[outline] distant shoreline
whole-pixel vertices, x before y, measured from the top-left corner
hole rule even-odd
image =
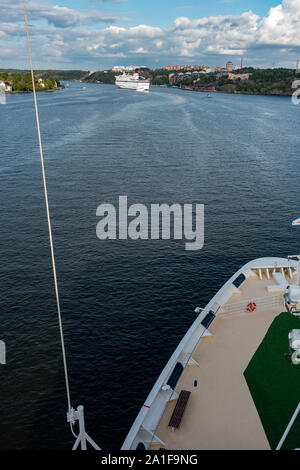
[[[257,96],[277,97],[292,98],[292,90],[290,94],[285,93],[279,94],[281,93],[273,93],[275,94],[267,93],[254,93],[240,92],[232,91],[234,92],[219,90],[203,90],[188,88],[183,88],[175,86],[161,85],[150,85],[150,88],[159,88],[176,89],[182,91],[187,91],[200,93],[207,94],[217,94],[234,95]],[[63,80],[69,82],[87,84],[99,85],[103,85],[117,86],[113,83],[102,83],[82,81],[77,79],[71,80]],[[66,88],[63,84],[61,86],[55,89],[41,90],[37,91],[37,93],[44,93],[51,92],[60,91]],[[24,94],[30,94],[34,91],[13,91],[11,92],[6,92],[5,95]]]
[[[150,88],[159,88],[176,89],[182,91],[188,91],[207,94],[212,94],[212,93],[216,94],[235,95],[255,96],[280,97],[291,98],[292,94],[292,92],[289,94],[277,94],[265,93],[267,94],[259,93],[236,92],[223,91],[219,90],[204,90],[185,88],[181,88],[176,86],[160,85],[151,85],[150,83]],[[106,85],[115,86],[115,84],[111,83],[103,83],[89,82],[74,80],[68,80],[71,82],[75,82],[98,85]]]
[[[24,94],[31,94],[34,92],[32,91],[12,91],[10,92],[5,92],[5,95]],[[41,90],[36,91],[36,93],[43,93],[59,91],[65,88],[66,87],[62,86],[60,87],[55,89]]]
[[[234,95],[257,96],[281,97],[290,98],[291,98],[292,94],[282,94],[276,93],[278,94],[264,93],[266,94],[261,93],[257,93],[237,92],[233,92],[217,90],[203,90],[191,89],[176,87],[172,87],[170,88],[177,89],[178,89],[182,91],[189,91],[193,92],[211,94],[211,93],[218,94]]]
[[[151,81],[151,86],[180,88],[192,91],[200,91],[206,93],[217,93],[266,96],[278,96],[291,97],[294,91],[293,84],[297,77],[297,71],[294,69],[276,68],[258,69],[251,67],[244,67],[233,72],[213,72],[209,73],[191,72],[187,70],[175,71],[172,73],[168,70],[162,68],[156,69],[143,68],[140,72],[141,76]],[[111,69],[91,72],[80,70],[57,70],[35,70],[35,78],[40,81],[55,80],[59,85],[61,80],[69,82],[103,84],[114,84],[115,78],[119,73]],[[26,70],[0,69],[1,80],[5,81],[11,77],[17,77],[20,81],[20,75],[27,76],[28,86],[30,93],[29,74]],[[6,77],[2,75],[6,73]],[[43,91],[39,87],[39,91]]]

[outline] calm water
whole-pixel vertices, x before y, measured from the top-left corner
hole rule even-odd
[[[167,360],[195,317],[193,311],[196,305],[203,306],[231,275],[247,261],[260,256],[283,256],[300,252],[300,232],[291,229],[291,221],[300,215],[299,177],[300,173],[300,139],[299,108],[285,98],[215,94],[208,100],[205,94],[155,88],[148,94],[120,91],[111,86],[71,84],[71,88],[51,94],[40,94],[39,101],[51,209],[73,406],[86,405],[86,430],[105,449],[119,448],[143,402]],[[1,295],[0,300],[1,322],[0,336],[7,344],[7,366],[1,366],[0,449],[44,448],[69,449],[74,441],[64,417],[67,409],[47,232],[32,95],[7,96],[7,106],[0,106],[1,129],[0,140],[1,263],[0,270]],[[103,202],[116,203],[119,195],[128,195],[129,203],[205,203],[205,247],[199,252],[185,252],[182,241],[130,241],[100,242],[96,237],[96,207]]]

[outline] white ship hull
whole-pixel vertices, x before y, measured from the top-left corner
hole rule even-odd
[[[283,294],[285,286],[277,284],[281,279],[292,284],[296,281],[298,265],[296,261],[279,258],[263,258],[254,260],[244,266],[229,279],[203,310],[196,310],[199,314],[166,365],[143,405],[124,442],[122,450],[148,449],[155,450],[160,448],[175,449],[253,449],[267,449],[269,445],[243,378],[243,372],[274,317],[284,310]],[[183,425],[180,430],[174,431],[168,425],[174,404],[182,387],[192,391],[192,400]],[[179,381],[170,386],[170,379],[179,363],[183,367]],[[218,328],[205,325],[205,319],[213,313],[213,318],[221,318]],[[193,384],[195,377],[201,384],[196,388]],[[212,362],[211,372],[206,372]],[[255,305],[254,312],[249,307]],[[213,417],[218,416],[217,422]],[[231,432],[227,432],[230,426]]]
[[[140,78],[138,74],[134,74],[133,76],[124,74],[123,75],[116,77],[116,79],[115,83],[118,88],[131,90],[136,91],[145,92],[149,91],[150,86],[150,82],[147,80]]]
[[[119,82],[115,84],[121,89],[127,89],[137,91],[143,91],[141,92],[149,91],[149,84],[131,83],[126,82],[122,83],[123,82]]]

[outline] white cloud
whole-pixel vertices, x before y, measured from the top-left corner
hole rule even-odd
[[[267,45],[290,46],[300,46],[299,26],[300,22],[300,4],[299,0],[283,0],[282,4],[270,9],[269,14],[261,20],[259,31],[259,43]]]
[[[82,24],[91,24],[101,22],[110,23],[127,19],[120,15],[111,15],[102,13],[95,9],[77,10],[52,4],[46,1],[32,1],[27,3],[27,8],[29,20],[32,21],[46,20],[50,25],[65,28]],[[9,0],[0,0],[1,16],[0,22],[23,22],[24,20],[23,6],[21,1],[16,3]]]
[[[130,51],[134,54],[148,54],[148,52],[150,52],[145,49],[141,47],[139,48],[135,49],[137,50]]]
[[[300,51],[300,37],[298,33],[300,21],[300,0],[285,0],[277,6],[271,9],[265,17],[260,19],[252,10],[239,15],[222,15],[193,19],[183,16],[177,18],[169,29],[142,24],[135,26],[123,26],[119,24],[127,20],[121,15],[113,15],[103,14],[97,9],[76,10],[59,6],[53,6],[48,1],[29,1],[29,11],[31,19],[31,32],[33,49],[36,57],[40,58],[39,66],[90,68],[94,69],[114,65],[114,58],[123,58],[131,62],[137,60],[151,66],[159,61],[161,65],[178,62],[223,63],[227,60],[224,56],[233,59],[242,55],[248,57],[247,64],[263,65],[281,61],[279,65],[285,65],[285,61],[291,65]],[[1,15],[0,22],[0,40],[1,44],[0,55],[7,61],[4,44],[6,39],[10,50],[14,42],[19,41],[9,66],[15,61],[17,52],[24,55],[26,50],[25,33],[23,22],[23,10],[9,0],[0,0]],[[107,26],[99,26],[99,22],[111,23]],[[43,27],[41,20],[48,21]]]

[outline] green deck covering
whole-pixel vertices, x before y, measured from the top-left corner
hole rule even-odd
[[[276,448],[300,400],[300,369],[296,369],[285,359],[284,354],[288,352],[288,334],[291,329],[300,329],[300,320],[285,312],[277,316],[270,327],[266,335],[248,365],[244,373],[247,383],[270,445],[272,449]],[[281,449],[294,449],[300,447],[300,416],[299,414]]]

